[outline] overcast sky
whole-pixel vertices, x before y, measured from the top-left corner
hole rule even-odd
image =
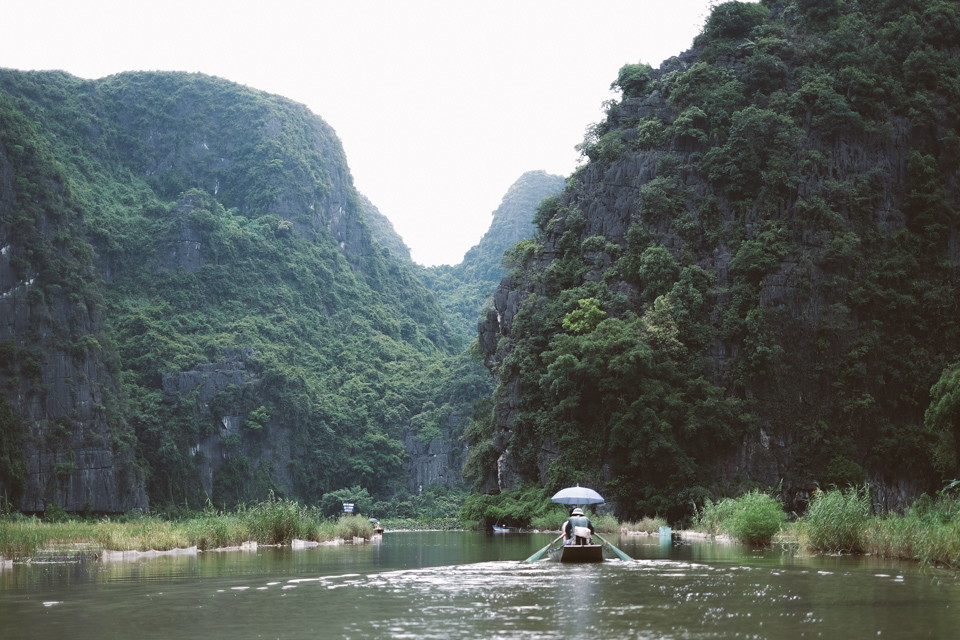
[[[608,89],[623,63],[645,62],[654,66],[688,48],[704,23],[711,0],[561,0],[407,1],[179,0],[146,3],[133,0],[12,0],[3,7],[0,66],[24,70],[60,69],[90,79],[130,70],[178,70],[211,74],[304,103],[333,127],[342,140],[355,183],[392,222],[420,264],[456,264],[481,237],[508,187],[525,171],[542,169],[565,177],[575,169],[578,155],[574,149],[588,125],[601,119],[601,104],[615,95]]]

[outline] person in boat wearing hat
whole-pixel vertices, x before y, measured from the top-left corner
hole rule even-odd
[[[592,544],[592,536],[595,531],[594,526],[589,519],[584,514],[582,508],[575,508],[567,522],[568,532],[572,534],[573,544],[580,545]]]

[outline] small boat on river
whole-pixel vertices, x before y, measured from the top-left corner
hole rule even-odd
[[[604,561],[603,545],[594,545],[562,545],[549,549],[548,554],[551,560],[568,563],[595,563]]]
[[[562,540],[563,536],[557,538],[522,562],[529,563],[536,562],[546,555],[552,560],[567,563],[595,563],[604,561],[604,546],[608,547],[610,552],[623,561],[633,561],[631,557],[616,547],[597,533],[591,524],[588,531],[576,538],[592,540],[594,536],[604,544],[576,544],[553,546]],[[578,486],[559,490],[551,499],[555,503],[576,507],[571,513],[578,516],[583,516],[583,512],[578,505],[604,504],[604,498],[594,490]],[[581,533],[576,530],[579,526],[572,528],[572,533]],[[574,521],[570,520],[572,526]]]

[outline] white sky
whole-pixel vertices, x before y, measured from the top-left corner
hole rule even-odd
[[[465,251],[478,242],[507,189],[525,171],[542,169],[565,177],[575,169],[578,155],[574,150],[588,124],[601,120],[601,103],[616,96],[608,89],[623,63],[645,62],[654,66],[688,48],[704,23],[711,0],[487,0],[469,3],[453,0],[425,1],[168,0],[148,3],[135,0],[9,0],[2,9],[3,27],[0,37],[0,66],[24,70],[60,69],[90,79],[130,70],[181,70],[217,76],[302,102],[333,126],[343,143],[356,186],[393,222],[419,264],[459,264]]]

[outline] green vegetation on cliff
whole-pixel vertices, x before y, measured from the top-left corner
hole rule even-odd
[[[585,161],[560,197],[543,202],[537,216],[538,236],[516,246],[512,297],[497,304],[505,339],[491,352],[500,384],[488,417],[470,429],[471,471],[487,489],[508,471],[514,487],[533,481],[551,490],[579,481],[603,488],[622,516],[668,515],[672,521],[691,514],[692,505],[759,486],[781,486],[790,509],[801,509],[816,483],[843,486],[871,481],[882,501],[895,509],[957,474],[956,365],[960,350],[960,56],[960,19],[955,2],[767,1],[761,3],[727,2],[715,7],[693,49],[655,69],[643,64],[625,65],[612,85],[623,94],[580,145]]]
[[[504,253],[517,243],[532,236],[536,230],[532,220],[537,206],[544,198],[558,194],[566,186],[563,178],[540,171],[532,171],[524,174],[509,188],[500,205],[492,214],[490,227],[479,243],[466,252],[461,263],[421,269],[419,274],[425,285],[435,293],[449,320],[453,334],[467,345],[477,337],[477,323],[482,320],[483,310],[491,307],[489,303],[500,282],[508,273],[503,264]]]
[[[410,264],[373,239],[362,210],[372,207],[353,188],[343,152],[331,128],[301,105],[212,77],[179,73],[129,73],[89,82],[60,73],[25,73],[3,70],[0,75],[0,177],[13,188],[0,198],[0,270],[7,302],[34,330],[3,327],[2,422],[0,489],[17,505],[26,480],[19,417],[43,418],[30,451],[55,454],[61,479],[35,489],[44,505],[67,497],[84,426],[104,415],[115,440],[101,445],[118,456],[124,451],[146,485],[152,503],[200,506],[210,497],[218,505],[261,499],[271,490],[315,501],[335,489],[361,484],[382,500],[403,485],[404,436],[410,429],[436,432],[438,399],[458,372],[457,349],[433,294],[420,283]],[[65,405],[56,394],[82,402],[88,394],[97,404],[59,414],[53,407],[40,414],[30,407]],[[62,381],[53,363],[60,358],[78,373]],[[213,473],[211,488],[202,476]]]

